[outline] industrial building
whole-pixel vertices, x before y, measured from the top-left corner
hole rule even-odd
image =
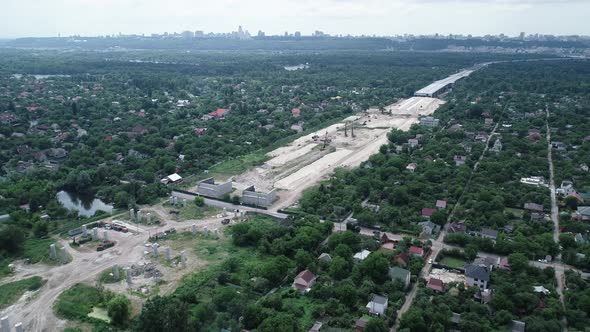
[[[222,198],[226,194],[231,193],[233,189],[231,180],[223,183],[215,183],[215,181],[212,177],[199,182],[197,188],[197,193],[204,196],[212,198]]]
[[[415,96],[420,97],[435,97],[443,93],[448,90],[454,86],[455,82],[470,75],[474,70],[465,70],[458,73],[451,75],[448,77],[441,80],[436,81],[425,87],[415,92]]]
[[[250,186],[243,191],[242,196],[242,202],[247,205],[262,207],[268,207],[278,198],[276,192],[276,188],[269,192],[257,192],[254,186]]]

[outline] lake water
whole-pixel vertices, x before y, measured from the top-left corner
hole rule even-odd
[[[79,195],[64,191],[60,191],[57,195],[57,199],[66,209],[70,210],[72,209],[78,211],[79,215],[87,217],[92,217],[96,211],[101,210],[106,212],[111,213],[113,209],[113,206],[105,203],[101,200],[92,196],[88,197]]]

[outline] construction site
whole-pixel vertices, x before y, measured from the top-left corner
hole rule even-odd
[[[276,190],[277,199],[268,209],[275,211],[295,204],[303,191],[328,176],[338,167],[354,168],[377,152],[382,145],[387,143],[387,134],[393,128],[408,130],[413,124],[418,123],[420,117],[432,114],[444,101],[436,98],[420,97],[411,97],[397,102],[382,109],[372,108],[358,115],[351,116],[340,122],[297,139],[285,146],[272,151],[267,154],[271,159],[263,164],[237,176],[232,177],[234,188],[241,192],[254,185],[257,191],[272,192]]]

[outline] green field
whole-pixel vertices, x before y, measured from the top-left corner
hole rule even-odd
[[[94,307],[92,311],[88,315],[88,317],[96,319],[101,320],[109,324],[110,324],[111,320],[106,309],[101,308],[97,307]]]
[[[453,268],[460,268],[464,267],[465,263],[465,261],[461,259],[453,257],[444,257],[440,262],[440,264]]]
[[[223,178],[242,173],[243,172],[255,166],[259,165],[263,163],[270,158],[260,151],[258,152],[254,152],[241,157],[223,162],[211,168],[209,175],[215,177]]]
[[[88,314],[92,312],[94,307],[103,302],[103,296],[100,290],[94,287],[83,284],[77,284],[60,294],[57,300],[54,304],[54,310],[58,317],[76,320],[84,320],[88,318]]]
[[[191,201],[187,201],[187,207],[180,208],[180,217],[185,220],[200,219],[213,216],[220,213],[221,210],[217,208],[206,206],[201,207],[197,206]]]
[[[24,242],[24,258],[29,259],[31,263],[40,263],[38,262],[49,264],[60,264],[60,252],[59,247],[60,246],[56,245],[58,259],[53,262],[50,258],[50,251],[49,246],[57,242],[53,238],[44,239],[40,239],[32,238],[28,239]]]
[[[125,270],[121,267],[119,267],[119,280],[115,280],[113,274],[112,276],[113,270],[113,268],[109,268],[101,272],[101,273],[98,278],[98,281],[102,283],[115,283],[125,279],[126,278],[126,274]]]
[[[38,289],[43,285],[45,281],[40,277],[37,276],[17,281],[5,284],[0,286],[0,310],[11,305],[16,301],[27,291],[33,291]]]

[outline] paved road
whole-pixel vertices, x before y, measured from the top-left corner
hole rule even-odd
[[[281,219],[285,219],[289,216],[283,213],[261,209],[256,208],[242,205],[237,205],[230,203],[212,199],[204,198],[204,203],[209,206],[220,208],[224,208],[230,213],[236,210],[243,211],[252,212],[267,215],[276,218]],[[173,191],[172,191],[171,195],[180,198],[184,198],[188,200],[192,200],[199,195],[195,194],[189,194]]]

